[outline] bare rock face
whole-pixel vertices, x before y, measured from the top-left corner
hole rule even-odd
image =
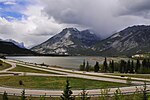
[[[117,33],[116,33],[93,46],[94,49],[95,47],[95,51],[100,51],[101,55],[108,55],[106,54],[113,55],[132,55],[138,53],[142,53],[149,52],[150,50],[150,26],[147,26],[141,25],[139,26],[135,26],[129,27]]]
[[[49,39],[43,43],[32,48],[30,49],[39,53],[46,54],[58,54],[75,55],[86,55],[87,52],[91,52],[92,54],[92,49],[90,49],[92,45],[93,45],[98,41],[101,39],[94,34],[94,33],[89,30],[79,31],[78,29],[74,28],[68,28],[64,29],[59,33]]]

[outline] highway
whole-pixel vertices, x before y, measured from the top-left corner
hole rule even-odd
[[[70,77],[82,78],[86,79],[97,80],[111,82],[126,83],[126,77],[113,76],[104,74],[105,73],[99,73],[87,72],[77,71],[66,69],[59,68],[49,67],[48,68],[44,66],[37,66],[37,67],[34,65],[26,65],[22,63],[18,62],[11,61],[9,60],[5,60],[5,62],[10,64],[13,66],[9,68],[2,71],[0,71],[0,72],[17,73],[21,73],[17,75],[35,76],[53,76]],[[26,93],[26,95],[30,95],[37,96],[44,95],[46,94],[48,96],[58,96],[62,95],[62,90],[47,90],[29,89],[25,89]],[[16,64],[26,67],[39,70],[50,72],[57,73],[59,74],[49,74],[35,73],[31,73],[25,72],[27,73],[21,72],[16,72],[8,71],[16,67]],[[123,87],[119,87],[120,91],[121,89],[122,93],[129,93],[134,92],[136,91],[136,87],[141,91],[143,82],[139,80],[144,80],[146,79],[140,78],[131,78],[136,80],[137,81],[132,81],[132,84],[138,85],[138,86]],[[3,93],[5,91],[10,95],[16,94],[14,95],[20,95],[23,89],[21,88],[4,87],[0,87],[0,93]],[[86,90],[88,91],[88,95],[95,96],[100,95],[101,89],[93,89],[91,90]],[[80,94],[82,90],[73,90],[73,95],[78,95]],[[111,88],[110,89],[109,93],[112,94],[119,88]],[[1,74],[0,76],[14,76],[14,74]],[[150,85],[147,85],[147,90],[150,90]],[[148,81],[150,80],[148,79],[146,80]]]

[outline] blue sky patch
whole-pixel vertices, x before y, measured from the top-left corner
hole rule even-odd
[[[12,17],[11,21],[12,20],[14,19],[12,18],[19,20],[23,18],[21,17],[28,17],[20,12],[24,9],[26,9],[26,7],[27,7],[32,3],[28,0],[17,0],[13,2],[11,3],[13,4],[9,3],[11,4],[7,4],[7,2],[0,2],[0,17],[3,17],[9,20],[11,19],[8,19]]]

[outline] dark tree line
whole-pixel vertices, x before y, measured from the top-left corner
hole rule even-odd
[[[131,60],[125,61],[126,60],[121,60],[118,62],[115,63],[115,65],[113,59],[111,62],[110,60],[109,67],[111,68],[108,68],[107,72],[115,73],[113,72],[117,71],[115,72],[126,73],[150,73],[150,60],[149,59],[145,60],[147,59],[141,60],[141,61],[137,59],[136,61]]]
[[[96,63],[93,68],[91,65],[90,66],[88,60],[86,64],[84,59],[82,66],[81,64],[80,67],[80,71],[88,71],[86,72],[91,71],[98,72],[100,68],[99,63],[100,62],[96,62]]]
[[[150,61],[149,59],[139,60],[138,59],[135,61],[131,60],[125,61],[127,60],[121,60],[118,62],[114,62],[113,60],[109,61],[109,64],[106,57],[102,65],[99,65],[99,62],[95,62],[97,63],[93,66],[95,67],[90,66],[88,60],[86,64],[84,59],[82,66],[81,64],[80,66],[80,70],[83,71],[92,71],[97,72],[112,73],[116,72],[125,73],[138,73],[145,74],[143,73],[147,74],[145,73],[149,74],[150,72]]]

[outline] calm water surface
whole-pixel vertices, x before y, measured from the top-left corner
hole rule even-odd
[[[40,64],[42,63],[50,65],[54,65],[59,66],[66,68],[71,68],[78,69],[80,64],[82,64],[84,60],[89,62],[90,65],[94,66],[96,61],[96,59],[102,59],[102,57],[39,57],[35,56],[37,57],[33,56],[19,56],[15,57],[6,57],[9,59],[19,60],[22,61],[27,62]]]

